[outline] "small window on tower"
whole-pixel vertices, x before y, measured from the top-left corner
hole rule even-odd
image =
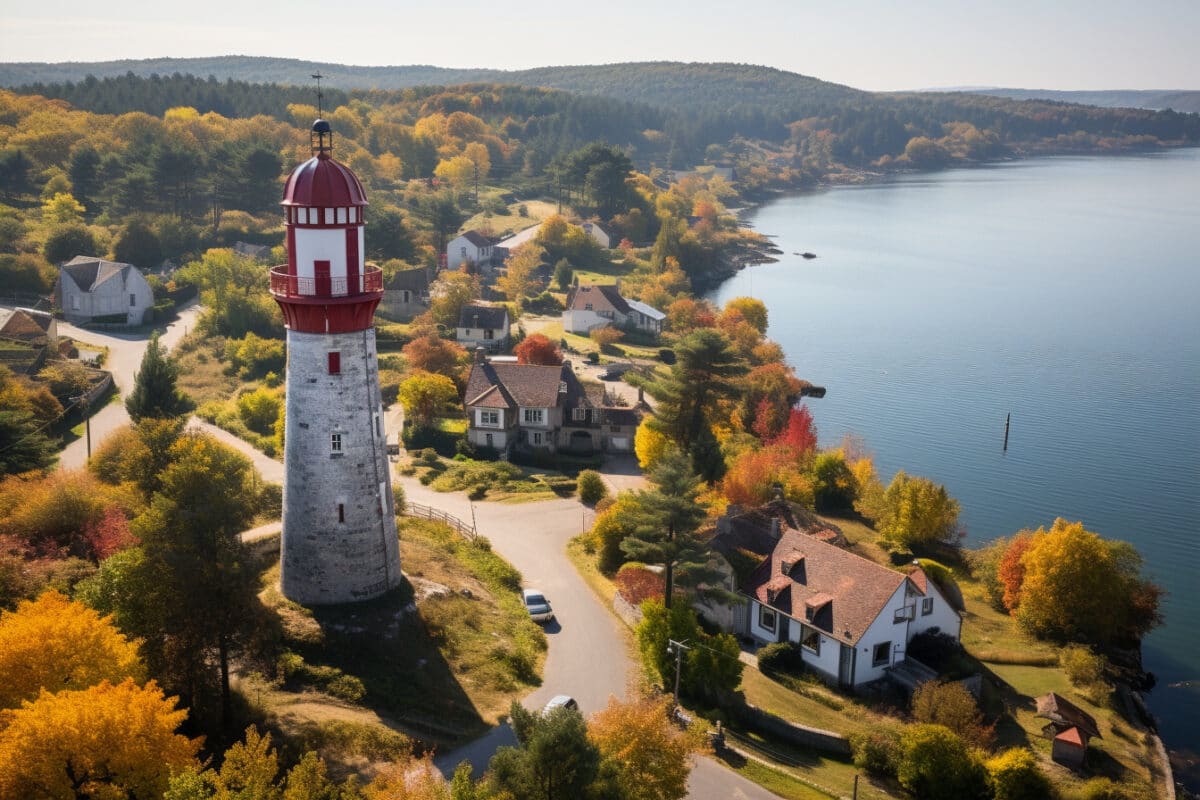
[[[334,209],[330,208],[325,208],[325,224],[334,224]]]
[[[340,351],[332,351],[328,353],[328,373],[332,375],[336,374],[340,374]]]
[[[347,220],[346,213],[347,210],[344,208],[337,208],[337,222],[340,224],[345,224]]]
[[[344,523],[345,521],[344,504],[340,503],[338,505],[338,523]]]
[[[331,447],[331,454],[338,455],[342,454],[342,433],[332,433],[330,441]]]

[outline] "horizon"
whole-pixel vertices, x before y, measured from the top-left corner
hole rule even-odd
[[[1194,31],[1200,29],[1200,4],[1185,0],[1151,0],[1135,14],[1119,3],[1061,0],[1052,7],[1030,0],[1017,0],[1002,7],[967,8],[953,0],[926,0],[917,7],[894,7],[883,0],[862,0],[835,11],[779,0],[748,0],[734,17],[712,1],[693,4],[686,14],[628,0],[612,0],[602,15],[562,8],[553,0],[528,0],[520,6],[500,7],[477,0],[461,0],[449,14],[445,8],[397,8],[381,0],[365,0],[345,14],[332,15],[308,0],[288,4],[269,0],[251,7],[228,0],[212,0],[198,19],[194,10],[162,5],[148,10],[136,0],[112,0],[98,17],[96,5],[78,0],[59,0],[52,8],[0,0],[0,63],[83,63],[170,58],[216,58],[216,52],[367,67],[438,66],[449,69],[525,70],[551,66],[588,66],[651,61],[752,63],[869,91],[912,91],[966,87],[1071,91],[1200,89],[1200,57],[1195,56]],[[446,24],[465,20],[481,32],[472,37]]]

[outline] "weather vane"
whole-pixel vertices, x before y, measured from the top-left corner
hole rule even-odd
[[[320,86],[320,82],[323,76],[319,73],[312,74],[311,77],[316,80],[318,107],[318,117],[323,117],[322,102],[322,94]]]

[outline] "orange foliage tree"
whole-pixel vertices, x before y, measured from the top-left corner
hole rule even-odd
[[[43,692],[37,699],[16,710],[0,711],[0,797],[12,798],[137,797],[162,797],[173,772],[194,766],[200,742],[175,733],[187,712],[175,709],[175,700],[166,698],[153,681],[141,688],[130,678],[117,685],[104,682],[80,691]]]
[[[402,352],[412,369],[443,375],[458,383],[462,380],[462,364],[466,361],[467,353],[463,347],[453,342],[443,339],[432,331],[425,335],[413,340],[403,347]]]
[[[519,364],[548,365],[560,365],[562,361],[562,355],[557,345],[542,333],[534,333],[527,337],[515,347],[513,352],[517,356]]]
[[[80,690],[104,680],[118,682],[129,677],[141,679],[144,673],[135,642],[128,641],[113,625],[110,617],[103,617],[83,604],[71,601],[56,591],[47,591],[34,601],[21,601],[16,610],[0,613],[0,674],[5,676],[0,685],[0,708],[14,708],[23,701],[35,699],[41,691]]]
[[[601,758],[615,768],[624,797],[630,800],[679,800],[687,795],[687,780],[690,770],[691,745],[686,735],[669,722],[666,700],[645,698],[626,703],[611,697],[607,707],[593,716],[588,726],[588,736],[600,750]]]
[[[1035,532],[1026,530],[1015,535],[1001,555],[997,569],[997,575],[1003,587],[1003,603],[1006,609],[1015,614],[1020,602],[1021,588],[1025,575],[1025,568],[1021,559],[1034,543]]]

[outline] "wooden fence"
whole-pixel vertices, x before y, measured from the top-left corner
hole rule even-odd
[[[473,520],[468,524],[445,512],[420,503],[407,502],[403,515],[429,519],[438,521],[448,525],[469,541],[473,541],[479,536]]]

